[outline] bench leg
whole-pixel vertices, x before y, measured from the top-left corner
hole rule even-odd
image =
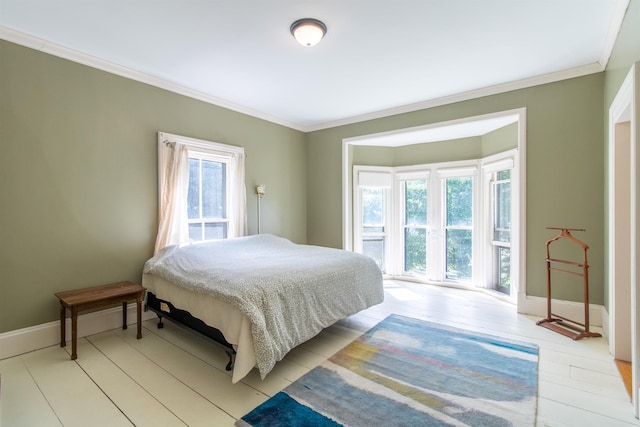
[[[125,300],[122,304],[123,322],[123,324],[122,329],[125,330],[127,329],[127,303]]]
[[[73,360],[77,359],[77,323],[78,311],[77,307],[72,307],[72,311],[71,309],[72,315],[72,350],[71,359]]]
[[[60,311],[60,333],[61,339],[60,344],[61,348],[66,346],[66,315],[66,311],[65,307],[61,304]]]
[[[141,339],[142,338],[141,329],[141,325],[142,305],[142,300],[140,296],[138,296],[137,301],[137,339]]]

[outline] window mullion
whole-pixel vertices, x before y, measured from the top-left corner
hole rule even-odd
[[[201,240],[204,240],[205,236],[205,228],[203,210],[203,192],[204,188],[203,184],[202,173],[203,167],[202,162],[202,158],[199,158],[199,169],[198,167],[199,175],[199,189],[200,187],[199,196],[199,216],[200,222]]]

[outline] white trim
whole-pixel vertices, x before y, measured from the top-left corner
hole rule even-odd
[[[640,108],[636,105],[640,97],[640,62],[636,62],[631,67],[609,108],[608,163],[608,211],[609,215],[608,228],[608,255],[609,313],[608,326],[609,348],[615,358],[617,349],[616,338],[620,335],[627,339],[627,331],[616,331],[617,304],[626,304],[626,295],[618,296],[616,292],[616,282],[626,282],[624,278],[620,281],[616,279],[616,240],[615,225],[614,221],[616,217],[616,178],[615,167],[616,123],[630,121],[629,138],[629,156],[630,160],[628,178],[630,200],[628,204],[629,212],[629,244],[630,262],[628,274],[630,278],[630,314],[631,360],[638,360],[640,353],[640,317],[638,311],[640,307],[640,293],[638,289],[640,282],[637,268],[639,239],[637,231],[639,227],[637,215],[637,192],[640,176],[638,172],[638,130],[640,126]],[[640,374],[640,367],[634,362],[632,372],[632,399],[636,419],[640,414],[640,399],[638,385]],[[623,321],[622,329],[627,328]]]
[[[517,187],[517,175],[518,171],[517,164],[518,149],[513,149],[482,158],[480,180],[482,184],[480,190],[483,194],[482,219],[482,230],[480,252],[484,258],[483,262],[485,274],[481,279],[488,292],[502,295],[504,299],[513,303],[517,302],[517,297],[519,289],[519,273],[517,263],[512,264],[510,275],[511,283],[509,296],[492,289],[494,280],[495,251],[496,246],[509,247],[513,259],[517,259],[517,251],[513,249],[519,247],[519,234],[512,233],[510,243],[498,242],[493,242],[493,225],[494,203],[493,184],[490,178],[494,173],[506,169],[511,169],[510,184],[512,189]],[[512,226],[518,222],[514,219],[518,204],[517,199],[518,195],[511,191],[511,230],[518,230]]]
[[[513,149],[508,151],[487,157],[483,158],[481,166],[482,170],[482,173],[490,173],[495,172],[506,169],[513,169],[515,164],[514,158],[517,154],[517,150]]]
[[[55,345],[60,345],[60,321],[58,320],[0,334],[0,360]],[[114,307],[108,309],[89,313],[78,316],[78,339],[110,330],[122,327],[122,307]],[[137,303],[127,305],[127,325],[133,325],[137,324]],[[71,348],[71,318],[66,318],[66,331],[67,347]],[[142,321],[151,319],[156,316],[152,311],[142,312]],[[83,357],[80,352],[79,357]]]
[[[538,317],[546,318],[547,314],[547,297],[526,296],[518,301],[518,313]],[[584,304],[579,302],[552,299],[553,312],[558,315],[570,319],[584,319]],[[603,317],[606,312],[603,305],[589,304],[590,315],[590,326],[602,327],[603,323]]]
[[[181,143],[188,146],[188,148],[192,148],[196,151],[199,149],[209,153],[217,154],[218,150],[226,159],[232,153],[244,154],[244,147],[220,143],[178,135],[162,132],[158,132],[158,142],[174,142]]]
[[[352,222],[353,203],[352,192],[353,187],[352,182],[352,174],[350,173],[351,167],[350,160],[351,158],[350,153],[352,150],[349,143],[344,140],[342,142],[342,201],[342,230],[343,250],[353,251],[353,237],[352,233],[355,225]]]
[[[395,177],[397,181],[416,180],[422,179],[426,179],[426,180],[430,179],[431,174],[431,170],[424,170],[424,166],[420,165],[419,170],[407,170],[405,171],[404,167],[399,168],[397,169],[401,169],[395,173]]]
[[[211,104],[287,127],[301,131],[305,131],[302,127],[296,124],[250,108],[236,104],[231,102],[188,87],[178,83],[147,73],[120,65],[46,40],[5,26],[0,25],[0,38],[11,42],[65,59],[113,74],[163,89]]]
[[[259,111],[254,110],[150,74],[116,64],[11,28],[0,24],[0,38],[14,43],[133,80],[144,83],[195,99],[303,132],[311,132],[421,110],[540,85],[588,75],[604,71],[606,64],[602,59],[598,62],[561,71],[469,91],[434,99],[323,123],[307,126],[290,122]],[[613,46],[610,40],[615,40],[610,33],[602,58],[608,57]],[[615,22],[620,21],[624,16],[624,10],[617,12]]]
[[[481,159],[472,160],[473,164],[465,167],[459,167],[441,168],[436,170],[437,177],[441,179],[455,177],[453,178],[462,177],[466,177],[471,176],[475,177],[478,176],[478,165]]]
[[[616,204],[616,188],[618,184],[616,162],[617,156],[616,129],[618,123],[628,121],[631,117],[622,117],[628,114],[630,107],[632,95],[632,88],[631,75],[627,75],[609,109],[608,124],[609,139],[608,146],[608,210],[609,214],[608,221],[608,263],[609,303],[612,320],[609,324],[611,328],[615,328],[613,320],[618,312],[616,299],[619,299],[616,294],[615,284],[630,279],[630,277],[623,280],[617,280],[616,256],[617,252],[615,219],[617,215],[618,208]],[[623,358],[617,351],[618,346],[616,334],[613,329],[609,333],[609,348],[611,353],[614,357]],[[620,184],[628,186],[629,182],[624,182]],[[632,165],[634,159],[630,159]],[[635,218],[630,214],[630,218]]]
[[[511,177],[512,188],[519,188],[517,193],[512,192],[511,197],[515,199],[511,202],[518,205],[518,215],[512,215],[512,230],[518,230],[517,235],[512,234],[511,257],[520,260],[516,266],[512,265],[512,278],[517,277],[517,288],[518,296],[516,300],[520,302],[520,295],[526,296],[527,287],[526,278],[526,269],[527,265],[526,258],[526,211],[527,207],[526,180],[527,174],[526,163],[527,144],[526,135],[527,124],[526,107],[519,110],[518,131],[518,154],[514,158],[515,163],[514,167],[518,172]],[[514,244],[514,240],[517,236],[517,244]]]
[[[391,170],[385,171],[362,170],[358,170],[356,175],[353,177],[357,179],[356,187],[379,187],[390,188],[393,184],[393,175]]]
[[[406,128],[397,129],[347,138],[344,140],[353,145],[394,146],[398,146],[393,140],[403,140],[403,145],[420,144],[433,141],[429,135],[441,128],[453,128],[467,125],[478,122],[493,121],[503,119],[502,126],[517,122],[520,116],[520,109],[515,109],[497,112],[433,123]],[[479,136],[475,134],[467,134],[462,136]],[[456,138],[461,137],[459,134]]]
[[[630,2],[630,0],[619,2],[617,2],[610,25],[603,47],[599,61],[604,71],[608,63],[620,30]]]
[[[308,126],[303,129],[305,132],[309,132],[337,127],[391,116],[455,103],[503,93],[536,86],[584,76],[597,73],[604,71],[605,67],[598,63],[595,63],[587,65],[557,72],[488,87],[453,95],[394,108],[356,116],[312,126]]]

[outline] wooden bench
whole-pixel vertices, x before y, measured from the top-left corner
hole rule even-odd
[[[69,309],[71,313],[72,325],[72,350],[71,359],[75,360],[77,356],[77,318],[80,311],[98,308],[122,303],[123,315],[123,329],[127,329],[127,302],[133,300],[137,302],[137,338],[141,339],[141,323],[142,303],[146,289],[140,285],[129,281],[116,283],[92,287],[57,293],[54,295],[59,299],[60,303],[61,340],[60,347],[66,347],[66,328],[65,326],[66,310]]]

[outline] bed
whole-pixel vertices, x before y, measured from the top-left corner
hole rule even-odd
[[[374,260],[363,255],[338,249],[296,244],[286,239],[272,235],[256,235],[245,237],[190,244],[185,246],[171,246],[163,249],[145,263],[142,282],[148,293],[147,304],[160,316],[165,315],[181,323],[185,323],[233,350],[235,357],[231,382],[236,383],[257,366],[261,379],[294,347],[306,341],[337,321],[383,301],[382,274]]]

